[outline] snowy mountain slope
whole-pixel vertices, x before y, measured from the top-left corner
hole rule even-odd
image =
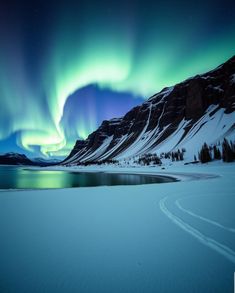
[[[185,147],[188,159],[193,159],[194,154],[197,154],[203,143],[214,144],[226,137],[230,139],[235,139],[235,56],[215,69],[202,75],[198,75],[189,79],[172,87],[163,89],[161,92],[151,97],[141,105],[131,109],[123,118],[116,118],[108,121],[104,121],[96,131],[89,135],[85,141],[78,140],[70,154],[63,162],[63,164],[77,164],[81,162],[95,162],[103,160],[117,159],[120,160],[134,157],[147,153],[157,153],[173,151]]]

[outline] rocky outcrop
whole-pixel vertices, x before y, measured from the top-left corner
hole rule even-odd
[[[178,141],[178,143],[184,140],[190,130],[198,123],[210,106],[215,106],[210,115],[215,115],[220,109],[224,109],[224,113],[227,114],[234,112],[235,108],[235,56],[214,70],[202,75],[198,75],[172,87],[163,89],[161,92],[153,96],[141,105],[130,110],[124,117],[103,122],[99,128],[94,132],[84,141],[78,140],[75,145],[69,156],[64,160],[63,164],[77,164],[81,162],[124,158],[154,150],[177,130],[182,120],[187,122],[184,127],[184,131]]]

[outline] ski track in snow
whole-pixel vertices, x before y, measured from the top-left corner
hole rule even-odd
[[[179,201],[180,201],[185,198],[183,197],[184,198],[177,199],[175,202],[176,205],[179,209],[188,214],[203,221],[208,223],[225,230],[232,233],[235,233],[235,229],[230,227],[227,227],[215,221],[202,216],[192,212],[193,211],[188,210],[183,207],[182,206]]]
[[[166,205],[166,201],[168,200],[169,196],[166,196],[160,200],[159,205],[162,212],[174,223],[186,232],[194,237],[201,243],[222,255],[227,259],[233,263],[235,264],[235,253],[232,249],[205,235],[201,233],[201,232],[182,220],[182,219],[174,214],[168,209]]]

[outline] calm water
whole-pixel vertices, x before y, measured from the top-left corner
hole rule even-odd
[[[63,171],[35,170],[30,170],[25,167],[18,167],[0,166],[0,189],[30,189],[53,188],[85,187],[100,186],[125,185],[137,185],[144,184],[161,183],[165,183],[175,181],[174,179],[166,177],[154,176],[124,174],[96,173],[83,173]]]

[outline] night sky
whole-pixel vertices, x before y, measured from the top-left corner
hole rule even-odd
[[[78,138],[86,138],[89,133],[96,129],[103,120],[121,116],[131,108],[166,86],[173,85],[193,75],[202,73],[215,67],[235,54],[235,1],[202,0],[194,1],[76,1],[4,1],[0,1],[0,153],[11,151],[25,153],[31,157],[46,156],[65,156]]]

